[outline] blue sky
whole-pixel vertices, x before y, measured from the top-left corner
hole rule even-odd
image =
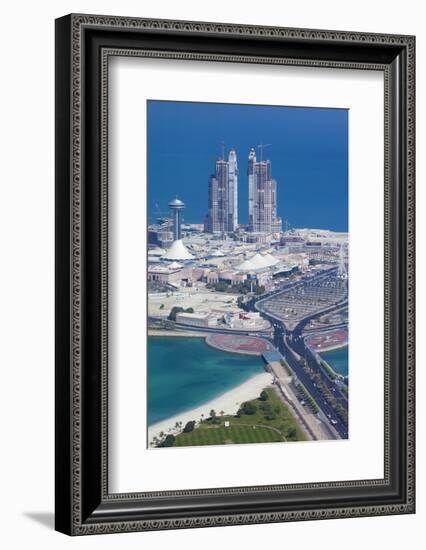
[[[158,213],[166,214],[168,202],[177,195],[185,202],[184,220],[189,223],[202,223],[207,212],[208,179],[221,152],[221,141],[225,142],[226,154],[232,146],[237,150],[239,173],[239,222],[247,222],[247,159],[250,148],[262,143],[272,144],[264,150],[264,158],[272,160],[272,175],[277,182],[278,196],[278,214],[293,227],[308,227],[347,231],[348,227],[348,110],[337,109],[158,101],[150,100],[147,107],[148,121],[148,212],[150,222],[154,221]]]

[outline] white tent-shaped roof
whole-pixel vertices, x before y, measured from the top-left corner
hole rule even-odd
[[[161,248],[158,247],[153,249],[148,250],[148,256],[162,256],[165,252],[165,250]]]
[[[212,252],[211,256],[218,257],[224,257],[225,255],[223,251],[219,250],[216,250]]]
[[[177,262],[175,261],[172,262],[172,263],[168,265],[169,268],[174,269],[182,268],[183,266]]]
[[[257,269],[255,265],[249,261],[247,259],[240,264],[235,267],[236,270],[241,271],[253,271]]]
[[[277,265],[275,264],[279,263],[279,260],[275,258],[275,257],[268,253],[264,255],[264,257],[268,262],[270,266]]]
[[[167,251],[162,257],[162,259],[167,260],[189,260],[195,258],[187,249],[181,240],[175,240]]]
[[[249,259],[249,262],[253,264],[258,269],[259,269],[271,266],[267,259],[264,258],[261,254],[257,253],[253,256],[253,257]]]

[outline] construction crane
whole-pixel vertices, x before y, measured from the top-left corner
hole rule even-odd
[[[260,152],[260,161],[264,160],[263,159],[263,149],[272,145],[273,144],[260,144],[257,146]]]
[[[162,219],[165,220],[169,220],[170,218],[170,211],[168,210],[161,210],[158,202],[156,199],[155,204],[155,208],[153,213],[151,214],[155,217],[155,221],[154,223],[158,223],[158,220]],[[150,222],[153,223],[152,221]]]
[[[159,205],[158,201],[156,199],[155,204],[155,216],[157,217],[170,216],[170,211],[168,210],[162,210]]]
[[[339,255],[338,268],[338,272],[337,277],[344,280],[348,279],[348,275],[346,267],[344,251],[344,245],[340,243]]]
[[[284,232],[287,233],[287,231],[292,229],[292,227],[288,219],[284,219],[286,220],[282,220],[284,221],[284,225],[285,229]]]

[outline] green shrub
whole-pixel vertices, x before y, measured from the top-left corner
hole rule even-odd
[[[196,423],[195,421],[188,421],[185,426],[183,430],[183,432],[188,433],[193,431]]]
[[[171,447],[174,445],[175,439],[176,439],[174,435],[170,434],[166,436],[166,437],[163,441],[158,444],[158,447]]]
[[[249,402],[244,402],[246,403],[243,403],[238,412],[242,411],[241,412],[241,414],[252,415],[256,413],[257,409],[255,405],[253,403]]]
[[[268,399],[268,395],[266,391],[264,390],[263,389],[258,399],[261,401],[266,401]]]

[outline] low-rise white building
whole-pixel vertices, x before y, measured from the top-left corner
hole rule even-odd
[[[150,265],[148,268],[148,281],[153,282],[157,282],[165,284],[169,283],[178,283],[184,278],[188,276],[187,270],[180,267],[176,267],[161,265]]]
[[[201,327],[211,327],[217,325],[217,319],[210,314],[206,313],[187,313],[183,312],[176,315],[176,322],[183,325]]]
[[[270,327],[270,323],[266,320],[261,317],[259,312],[246,312],[241,310],[237,310],[239,311],[225,313],[224,320],[227,326],[232,329],[236,330],[259,331],[268,330]]]

